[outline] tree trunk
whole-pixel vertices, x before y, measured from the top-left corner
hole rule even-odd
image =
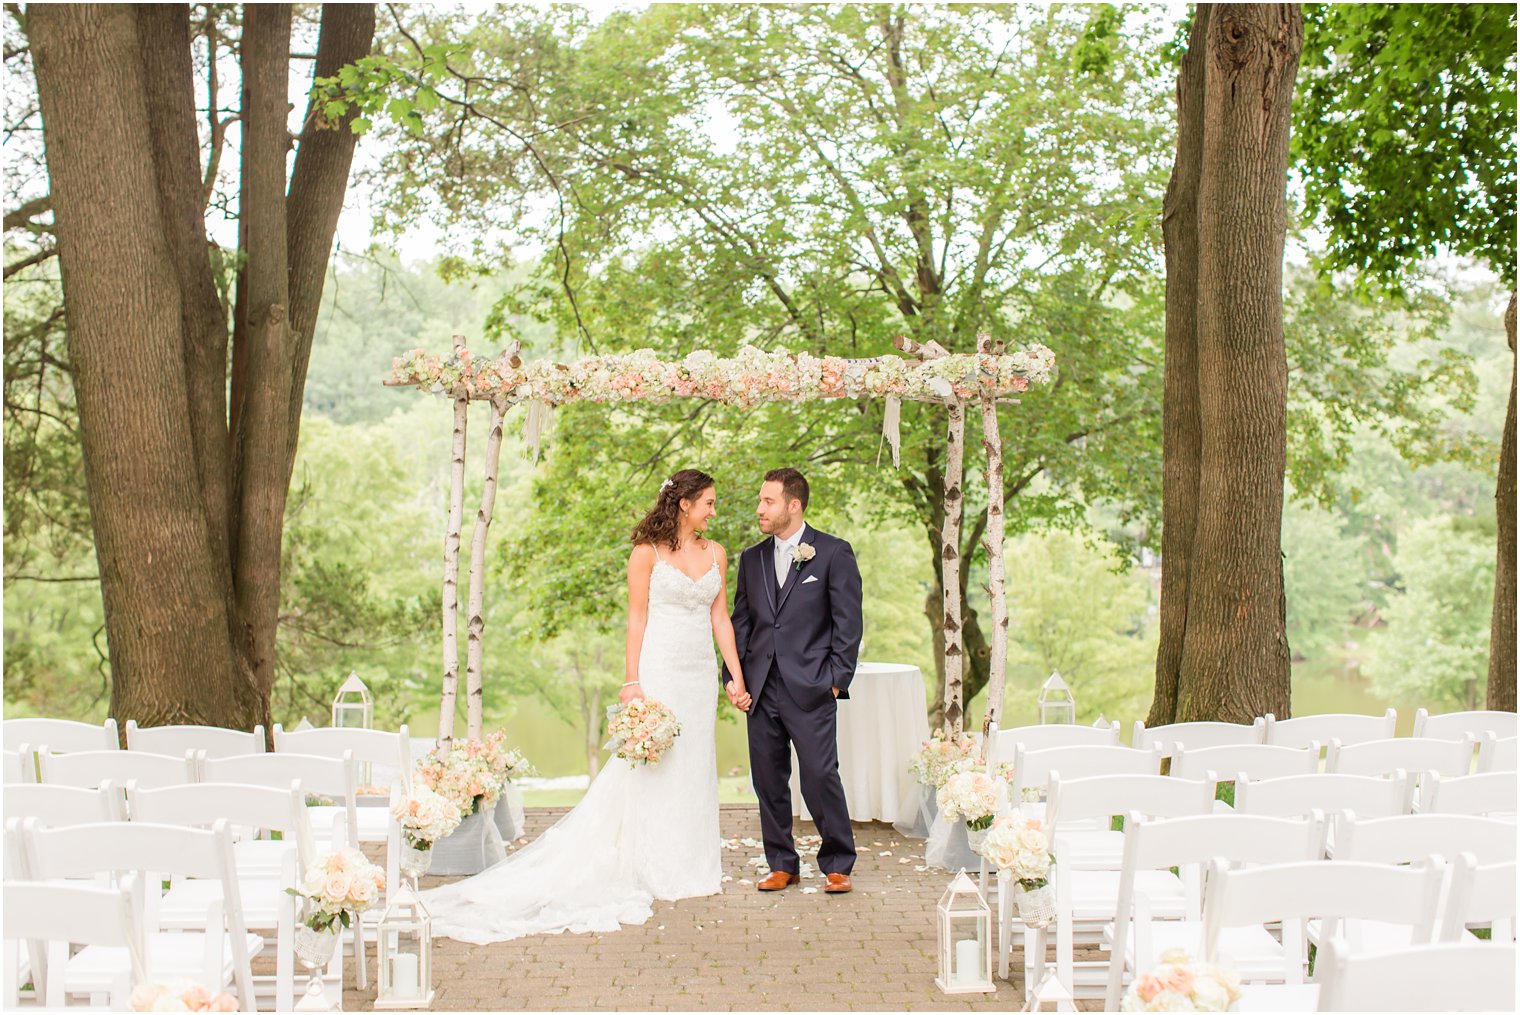
[[[1179,85],[1180,129],[1193,122],[1197,129],[1179,137],[1177,191],[1188,183],[1187,157],[1196,143],[1199,152],[1196,194],[1196,407],[1199,437],[1191,538],[1184,533],[1183,615],[1176,617],[1179,593],[1175,574],[1163,610],[1168,638],[1158,652],[1157,696],[1151,711],[1152,721],[1215,720],[1245,722],[1262,713],[1290,714],[1290,668],[1282,577],[1281,518],[1285,456],[1286,364],[1282,325],[1281,279],[1290,106],[1303,33],[1301,10],[1295,5],[1201,5],[1188,62],[1202,45],[1202,102],[1194,105],[1186,94],[1200,68],[1186,67]],[[1168,290],[1167,438],[1177,432],[1170,417],[1185,410],[1174,399],[1171,316],[1187,295]],[[1167,687],[1178,624],[1182,629],[1174,685]],[[1164,476],[1164,510],[1188,492],[1176,487],[1169,502],[1165,482],[1175,477],[1169,468]],[[1186,195],[1168,193],[1173,212]],[[1187,448],[1165,448],[1167,459]],[[1168,233],[1168,271],[1173,235]],[[1183,243],[1178,260],[1192,249]]]
[[[964,408],[958,401],[948,404],[947,443],[945,482],[945,519],[940,541],[940,557],[943,568],[943,609],[941,628],[943,633],[945,667],[944,720],[946,728],[957,734],[962,730],[964,716],[963,699],[964,642],[962,634],[962,601],[960,532],[963,509]]]
[[[188,8],[174,5],[46,5],[28,13],[50,179],[57,226],[87,485],[110,645],[113,717],[149,725],[186,721],[240,727],[266,722],[273,679],[283,521],[304,380],[293,377],[295,354],[319,300],[355,141],[346,121],[305,131],[289,204],[286,183],[290,10],[288,5],[250,5],[245,12],[242,58],[245,78],[240,223],[242,255],[231,398],[227,393],[227,322],[208,254]],[[326,6],[316,64],[326,74],[370,51],[374,17],[372,5]],[[293,336],[287,324],[293,288],[305,331]]]
[[[238,674],[222,568],[212,555],[215,538],[201,486],[185,371],[184,306],[150,142],[147,74],[134,11],[126,5],[38,5],[28,16],[54,206],[86,485],[99,566],[112,672],[111,714],[149,724],[182,722],[248,726],[259,713],[258,695]]]
[[[1202,164],[1198,202],[1197,385],[1201,432],[1198,498],[1175,721],[1214,720],[1246,722],[1265,712],[1289,715],[1290,654],[1285,633],[1281,543],[1281,514],[1285,460],[1286,361],[1282,325],[1281,277],[1291,97],[1303,32],[1301,11],[1295,6],[1233,5],[1214,9],[1206,34]]]
[[[1146,722],[1151,727],[1174,721],[1187,611],[1188,574],[1198,503],[1198,479],[1201,436],[1197,390],[1198,192],[1203,140],[1204,43],[1213,5],[1199,4],[1196,9],[1187,52],[1183,57],[1177,85],[1178,140],[1174,166],[1162,206],[1166,280],[1163,430],[1163,492],[1162,571],[1159,616],[1159,638],[1154,697]]]
[[[1488,709],[1515,711],[1517,675],[1516,644],[1516,389],[1515,362],[1512,358],[1511,389],[1503,434],[1496,497],[1498,531],[1496,575],[1487,688],[1487,705]],[[1505,326],[1512,357],[1516,349],[1516,294],[1512,293],[1505,316]]]
[[[483,735],[483,691],[482,672],[484,620],[483,615],[486,540],[494,508],[500,452],[503,438],[503,420],[508,404],[494,398],[491,402],[491,424],[487,443],[485,473],[482,495],[472,539],[468,597],[467,694],[467,734],[470,739],[481,739]]]

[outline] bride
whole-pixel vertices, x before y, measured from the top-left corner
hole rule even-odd
[[[714,639],[731,674],[741,673],[725,595],[727,559],[723,548],[704,536],[715,511],[715,480],[699,470],[680,470],[662,484],[655,504],[632,532],[634,547],[628,563],[628,616],[625,681],[619,696],[622,702],[645,696],[671,707],[681,723],[682,731],[665,759],[652,766],[637,766],[613,756],[590,786],[582,802],[528,846],[472,877],[423,893],[436,934],[480,945],[538,933],[608,931],[648,920],[654,899],[671,900],[721,893],[721,851],[718,815],[715,714],[719,673],[713,654]],[[729,686],[729,698],[742,710],[750,705],[741,674]]]

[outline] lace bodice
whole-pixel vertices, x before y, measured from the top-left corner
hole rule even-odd
[[[705,615],[709,612],[716,597],[722,590],[721,573],[715,560],[707,572],[695,581],[678,567],[663,559],[658,559],[651,573],[649,602],[652,615],[657,609],[663,612],[668,610]]]

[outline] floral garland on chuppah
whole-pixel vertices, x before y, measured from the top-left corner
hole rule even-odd
[[[477,357],[462,345],[446,355],[414,349],[394,359],[388,386],[414,386],[433,395],[530,403],[524,438],[536,458],[545,407],[580,402],[664,402],[684,398],[702,398],[745,409],[767,402],[797,402],[842,398],[881,397],[887,400],[883,434],[891,447],[894,466],[900,462],[899,407],[902,400],[943,403],[989,396],[999,398],[1015,395],[1049,379],[1055,356],[1046,346],[1036,344],[1009,352],[946,355],[918,362],[893,355],[860,360],[743,346],[733,357],[720,357],[707,350],[695,350],[679,361],[666,361],[651,349],[584,358],[567,364],[544,361],[521,363],[508,355],[492,360]]]
[[[855,359],[742,346],[732,358],[699,349],[676,361],[663,361],[653,349],[590,357],[564,364],[540,360],[515,367],[500,360],[482,360],[463,348],[443,356],[416,348],[394,359],[391,386],[413,386],[438,395],[453,395],[460,389],[474,400],[503,397],[513,401],[540,400],[555,406],[574,402],[659,401],[696,397],[747,408],[763,402],[894,396],[905,400],[943,402],[953,398],[972,399],[988,392],[997,396],[1014,395],[1048,379],[1055,355],[1041,344],[1029,348],[1001,354],[959,354],[918,362],[895,356]]]

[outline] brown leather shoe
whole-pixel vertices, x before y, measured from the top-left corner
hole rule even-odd
[[[798,874],[782,871],[774,871],[756,884],[759,891],[778,891],[798,882],[799,878]]]
[[[851,878],[847,874],[831,873],[826,875],[826,884],[823,891],[832,894],[847,893],[852,890]]]

